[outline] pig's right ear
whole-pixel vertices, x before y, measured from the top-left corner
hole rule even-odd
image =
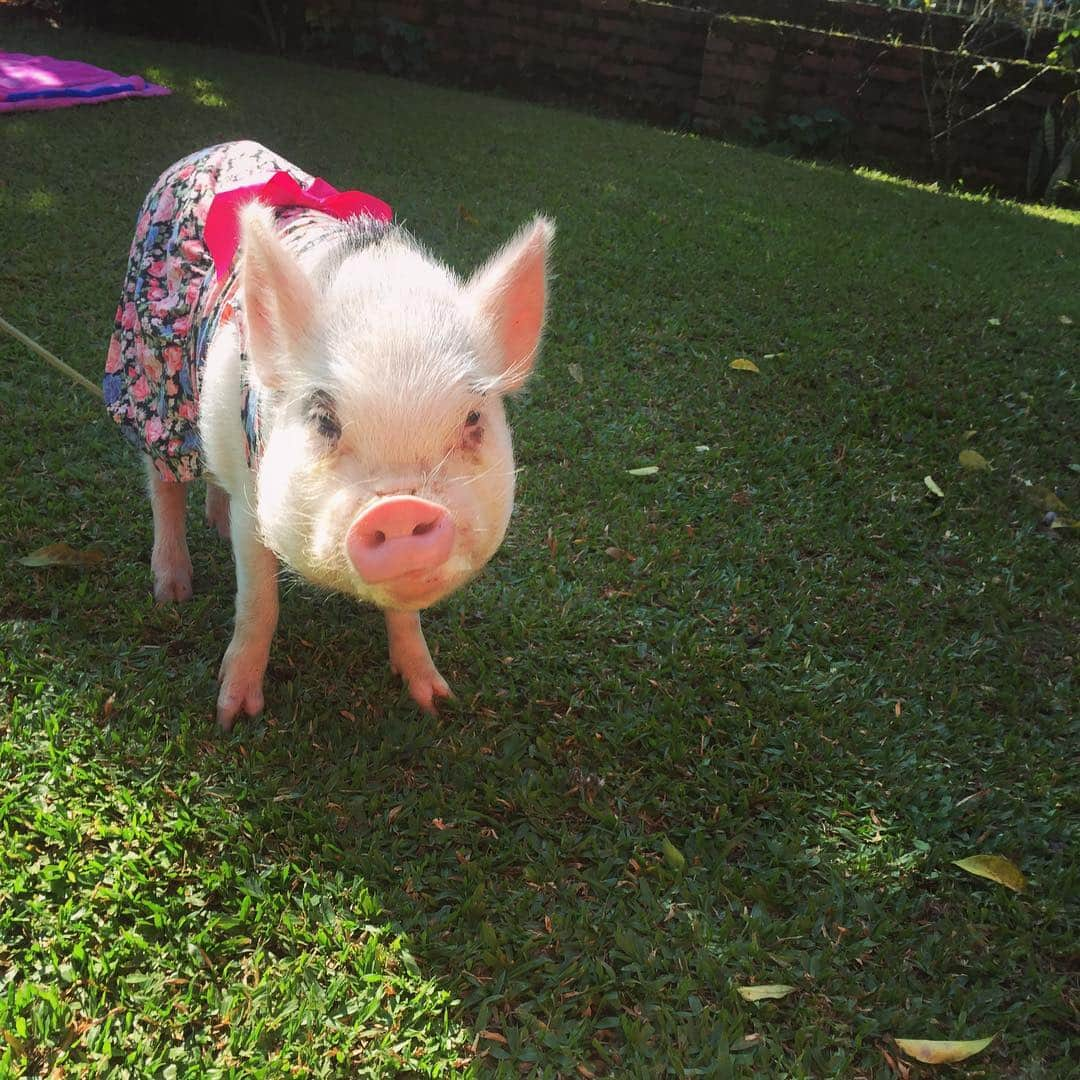
[[[507,392],[519,388],[532,372],[542,333],[547,303],[547,262],[555,228],[550,220],[538,215],[531,223],[523,228],[509,243],[474,274],[467,285],[467,291],[475,310],[492,333],[497,351],[498,370],[495,374],[498,391]]]
[[[275,232],[273,210],[262,204],[253,201],[240,212],[240,241],[242,256],[241,278],[250,357],[260,382],[268,388],[280,387],[291,356],[295,356],[312,323],[315,305],[314,289],[294,257],[285,248]]]

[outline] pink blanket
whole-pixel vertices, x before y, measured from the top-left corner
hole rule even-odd
[[[35,109],[51,109],[83,104],[90,104],[127,97],[167,95],[172,91],[164,87],[148,83],[138,75],[121,76],[85,63],[24,54],[0,52],[0,112]]]

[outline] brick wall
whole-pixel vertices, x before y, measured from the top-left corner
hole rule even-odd
[[[313,11],[345,37],[373,42],[372,56],[400,47],[402,27],[411,27],[423,68],[458,84],[550,93],[715,135],[739,134],[749,121],[766,124],[826,107],[839,113],[852,124],[846,151],[849,158],[884,163],[921,177],[962,178],[972,186],[992,185],[1008,194],[1024,194],[1029,150],[1046,108],[1079,83],[1074,76],[1050,71],[1000,107],[955,128],[952,137],[931,143],[931,111],[939,131],[947,102],[941,93],[926,95],[937,74],[953,68],[955,55],[920,45],[911,33],[910,13],[828,0],[697,0],[711,8],[754,9],[766,18],[632,0],[309,0],[309,21]],[[970,116],[1030,78],[1037,68],[1005,59],[998,62],[999,73],[975,72],[976,58],[959,61],[968,88],[952,102],[954,122]],[[956,32],[956,19],[935,28],[934,41]],[[889,41],[867,34],[877,28],[891,28]],[[908,18],[906,37],[895,30],[898,15]],[[1016,41],[996,51],[1008,56]]]
[[[1031,143],[1044,114],[1076,80],[1052,72],[1039,77],[1029,88],[979,118],[960,123],[1027,81],[1038,69],[1027,65],[1002,62],[997,76],[990,68],[976,73],[977,59],[960,59],[959,73],[967,89],[952,102],[954,131],[948,139],[938,138],[932,153],[930,132],[943,130],[948,103],[943,92],[927,94],[956,63],[954,55],[913,45],[896,45],[852,36],[753,20],[718,16],[712,21],[703,57],[699,98],[695,108],[695,127],[704,133],[724,134],[758,116],[767,122],[793,114],[811,114],[818,108],[833,108],[851,121],[850,150],[854,158],[889,161],[919,176],[947,175],[977,187],[992,185],[1009,194],[1024,194]]]

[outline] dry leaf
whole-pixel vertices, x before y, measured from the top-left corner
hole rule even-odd
[[[1063,325],[1069,326],[1073,324],[1073,320],[1069,316],[1065,315],[1061,315],[1059,318],[1059,322]]]
[[[1043,511],[1068,512],[1068,507],[1053,490],[1044,485],[1038,484],[1025,485],[1025,495],[1037,508]]]
[[[695,445],[695,452],[701,453],[708,452],[711,448],[707,445]]]
[[[578,384],[583,384],[583,372],[580,364],[576,363],[572,363],[568,365],[569,374]]]
[[[629,475],[638,476],[646,476],[653,475],[659,472],[659,466],[646,466],[642,467],[626,470]]]
[[[635,556],[623,549],[613,546],[605,549],[605,554],[614,559],[630,562],[635,561]]]
[[[733,369],[759,373],[759,368],[751,360],[744,358],[738,358],[731,361],[729,366]]]
[[[944,493],[931,476],[927,475],[924,479],[924,484],[931,493],[940,498],[944,498]]]
[[[387,820],[388,824],[392,824],[400,814],[402,812],[404,804],[403,803],[399,803],[390,808],[387,815]]]
[[[960,465],[967,469],[981,471],[990,471],[991,467],[989,461],[978,452],[970,449],[966,449],[960,452],[958,460]]]
[[[763,1000],[781,999],[796,991],[797,987],[781,984],[769,984],[763,985],[736,987],[737,991],[744,1000],[753,1002]]]
[[[478,1033],[480,1038],[506,1045],[507,1041],[506,1037],[496,1032],[488,1030],[483,1030]]]
[[[884,1048],[880,1048],[882,1053],[888,1066],[894,1075],[901,1077],[904,1080],[910,1075],[910,1066],[901,1060],[894,1059]]]
[[[977,429],[970,429],[963,434],[963,438],[966,440],[969,440],[977,434]]]
[[[965,1041],[933,1040],[899,1038],[895,1039],[897,1046],[907,1055],[921,1062],[935,1064],[958,1062],[970,1057],[986,1048],[994,1037],[984,1039]]]
[[[460,219],[467,224],[472,225],[478,224],[476,217],[462,204],[458,204],[457,211]]]
[[[1023,892],[1026,886],[1026,881],[1020,870],[1007,858],[996,855],[978,855],[959,860],[954,860],[954,864],[972,874],[990,879],[1017,892]]]
[[[85,567],[99,564],[105,560],[105,553],[95,549],[78,550],[63,541],[40,548],[18,560],[22,564],[30,567],[71,566]]]

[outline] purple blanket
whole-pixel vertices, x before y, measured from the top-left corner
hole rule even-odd
[[[17,53],[0,52],[0,112],[36,109],[50,109],[85,104],[92,104],[124,97],[167,95],[171,90],[147,82],[137,75],[121,76],[85,63]]]

